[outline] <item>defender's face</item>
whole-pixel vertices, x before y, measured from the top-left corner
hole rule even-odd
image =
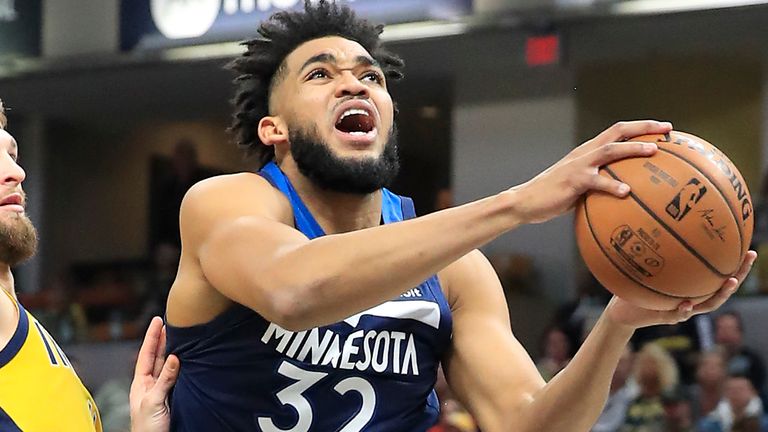
[[[21,184],[25,178],[25,172],[17,162],[18,156],[18,147],[16,141],[7,131],[0,129],[0,179],[2,182],[0,185],[0,219],[3,224],[8,224],[21,217],[25,216],[25,204],[24,195],[21,188]]]
[[[18,154],[18,147],[16,141],[7,131],[0,129],[0,263],[10,266],[14,266],[32,256],[35,252],[37,244],[37,234],[30,220],[25,213],[25,198],[21,185],[25,177],[25,171],[17,164]]]
[[[393,125],[393,102],[387,90],[384,73],[370,54],[359,43],[339,37],[333,36],[309,41],[301,45],[286,58],[287,74],[274,94],[273,105],[277,114],[285,117],[287,125],[317,131],[318,136],[334,155],[343,159],[378,158],[382,153]]]

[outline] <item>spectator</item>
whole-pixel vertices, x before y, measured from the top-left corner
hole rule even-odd
[[[88,337],[88,322],[85,311],[82,305],[76,301],[72,285],[67,275],[63,275],[53,280],[39,295],[41,300],[38,308],[34,307],[29,308],[35,315],[37,319],[52,335],[60,344],[67,344],[86,341]]]
[[[131,383],[130,377],[119,377],[112,377],[100,386],[93,395],[99,409],[104,432],[105,431],[116,432],[130,432],[129,391]]]
[[[197,150],[194,143],[188,139],[182,139],[175,145],[171,159],[171,170],[157,180],[157,184],[152,188],[157,191],[152,196],[152,230],[150,242],[150,246],[153,250],[158,243],[170,243],[180,248],[181,244],[179,233],[179,210],[184,195],[191,186],[204,179],[217,173],[205,168],[199,164]]]
[[[664,408],[665,424],[663,432],[694,432],[695,423],[693,418],[692,409],[692,405],[682,388],[679,387],[673,391],[664,394],[662,398],[662,403]]]
[[[629,406],[624,424],[620,432],[648,432],[663,431],[665,423],[665,412],[662,402],[662,395],[675,389],[678,384],[679,375],[676,363],[670,354],[660,346],[653,344],[646,344],[637,355],[634,366],[633,375],[639,386],[639,395]]]
[[[709,314],[703,314],[694,317],[690,320],[672,325],[654,326],[638,329],[632,339],[633,346],[638,349],[648,343],[654,343],[662,347],[671,354],[677,364],[680,375],[680,379],[686,386],[694,383],[697,359],[700,352],[711,351],[715,346],[712,318]]]
[[[545,381],[549,381],[568,364],[572,357],[572,346],[570,338],[561,328],[552,326],[544,333],[543,350],[543,357],[535,364]]]
[[[756,351],[744,345],[743,338],[744,333],[743,322],[740,315],[735,310],[719,314],[716,319],[715,334],[716,342],[725,349],[727,360],[727,370],[729,375],[742,375],[748,378],[762,399],[766,400],[765,389],[765,383],[766,373],[764,361]]]
[[[727,378],[725,386],[725,397],[713,412],[700,423],[699,429],[703,432],[762,432],[761,422],[765,421],[762,403],[750,379],[746,376],[732,375]]]
[[[141,283],[141,307],[136,319],[138,325],[142,328],[146,328],[153,316],[165,316],[166,305],[170,289],[175,279],[180,257],[180,249],[171,243],[164,242],[157,245],[152,254],[152,259]]]
[[[556,310],[553,320],[554,324],[564,330],[569,337],[575,352],[580,347],[583,340],[595,324],[611,297],[609,292],[599,283],[589,271],[582,269],[577,276],[577,297],[563,304]]]
[[[633,367],[633,362],[634,354],[628,346],[620,359],[615,372],[612,378],[609,396],[604,409],[591,431],[594,432],[617,432],[624,423],[629,405],[638,395],[638,390],[637,383],[630,378]]]
[[[726,366],[726,362],[724,354],[721,350],[715,350],[710,352],[701,354],[696,370],[696,382],[690,387],[690,395],[694,419],[698,420],[710,414],[717,406],[723,397],[723,389],[727,375]]]

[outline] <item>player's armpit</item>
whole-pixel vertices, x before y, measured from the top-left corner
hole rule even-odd
[[[444,361],[446,379],[454,392],[475,417],[484,432],[520,430],[519,425],[526,407],[535,395],[545,384],[530,357],[511,331],[507,305],[500,282],[489,262],[479,251],[473,251],[445,269],[440,275],[452,305],[453,323],[452,346]]]

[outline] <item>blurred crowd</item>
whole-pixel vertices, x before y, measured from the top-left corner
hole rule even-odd
[[[626,351],[613,378],[608,402],[593,431],[598,432],[643,432],[647,431],[694,432],[749,432],[768,431],[768,419],[763,408],[766,402],[766,371],[764,361],[755,349],[745,344],[744,323],[738,313],[732,310],[726,310],[713,315],[700,315],[686,322],[671,326],[649,327],[638,331]],[[544,359],[563,349],[550,347],[544,350]]]
[[[700,315],[687,322],[672,326],[651,327],[638,331],[624,352],[612,380],[609,398],[592,432],[768,432],[768,417],[764,409],[767,400],[766,370],[764,361],[756,350],[744,343],[744,323],[737,312],[727,310],[714,316]],[[541,351],[536,364],[543,377],[548,381],[564,368],[575,353],[584,331],[567,319],[552,324],[543,334]],[[440,421],[430,432],[478,432],[477,427],[470,416],[442,382],[442,376],[437,387],[443,408]],[[573,311],[578,309],[566,307],[563,309]],[[566,313],[560,317],[574,317]]]

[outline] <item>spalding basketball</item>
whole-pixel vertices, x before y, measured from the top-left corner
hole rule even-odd
[[[578,247],[587,266],[601,284],[616,295],[641,307],[656,310],[673,310],[685,299],[697,305],[714,295],[725,281],[738,270],[751,242],[753,230],[753,211],[752,200],[744,179],[732,162],[713,145],[702,139],[686,133],[674,131],[664,135],[645,135],[631,140],[657,143],[658,151],[651,157],[619,160],[600,168],[600,174],[623,182],[631,186],[631,193],[623,199],[603,192],[589,192],[577,206],[575,224]]]

